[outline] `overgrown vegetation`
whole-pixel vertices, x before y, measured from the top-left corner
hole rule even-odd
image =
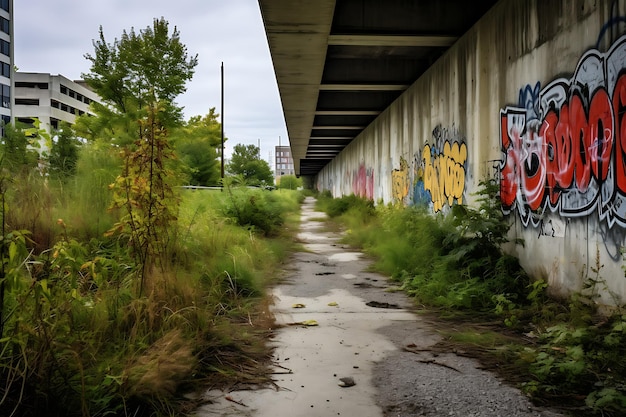
[[[295,191],[273,192],[229,185],[225,192],[209,190],[183,191],[179,186],[192,170],[182,165],[175,151],[188,149],[180,144],[189,143],[184,130],[213,129],[214,117],[182,124],[180,110],[173,101],[193,72],[196,58],[188,58],[177,32],[169,33],[167,22],[161,19],[143,31],[127,33],[110,45],[100,32],[87,81],[109,104],[95,107],[96,117],[80,118],[77,127],[82,139],[68,126],[50,136],[35,127],[4,126],[7,133],[0,146],[0,416],[146,416],[179,415],[186,408],[181,393],[199,387],[240,383],[258,384],[266,380],[267,349],[263,345],[271,324],[262,290],[270,283],[287,252],[284,222],[299,209],[300,195]],[[194,181],[213,177],[209,166]],[[50,155],[36,148],[43,140],[50,149]]]
[[[269,241],[234,224],[220,213],[227,197],[218,191],[189,191],[183,194],[178,223],[169,231],[172,247],[167,268],[152,269],[146,277],[148,283],[141,294],[137,282],[142,266],[133,255],[130,238],[100,236],[87,241],[77,239],[71,217],[45,224],[55,243],[48,249],[36,253],[32,233],[16,230],[6,231],[3,247],[5,303],[2,307],[3,336],[0,343],[1,415],[114,415],[169,415],[175,412],[181,390],[192,383],[209,385],[260,380],[266,351],[262,344],[270,320],[263,308],[263,291],[286,253],[286,244]],[[298,200],[295,192],[281,194],[280,205],[283,210],[297,210]],[[49,191],[58,195],[63,191],[49,183]]]
[[[281,189],[285,189],[294,190],[301,188],[303,186],[303,182],[301,178],[299,178],[294,175],[283,175],[278,178],[277,188]]]
[[[375,257],[375,268],[391,277],[422,306],[444,320],[456,320],[466,332],[445,332],[445,344],[462,344],[464,350],[480,356],[498,372],[509,372],[513,380],[536,401],[563,407],[566,402],[577,415],[619,416],[626,414],[626,370],[623,360],[626,347],[626,315],[620,307],[607,316],[598,314],[595,301],[600,291],[606,291],[599,263],[592,268],[593,276],[586,277],[587,288],[567,301],[550,298],[546,291],[547,285],[542,277],[530,278],[520,266],[518,260],[502,251],[503,243],[524,245],[522,241],[507,242],[509,224],[501,212],[497,199],[498,185],[491,181],[483,181],[478,195],[478,207],[455,206],[445,215],[432,213],[418,207],[373,206],[371,202],[353,195],[334,199],[327,193],[318,196],[318,207],[347,227],[346,242],[362,248]],[[501,333],[501,337],[492,337],[494,331]]]

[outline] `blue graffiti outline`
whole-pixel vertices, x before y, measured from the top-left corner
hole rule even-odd
[[[526,110],[526,116],[527,120],[538,120],[540,111],[540,103],[539,99],[541,88],[541,84],[538,80],[533,89],[529,83],[524,87],[520,88],[518,100],[518,107]]]
[[[602,26],[596,43],[595,48],[599,50],[600,44],[608,29],[613,26],[619,23],[626,22],[626,16],[618,16],[612,18]]]

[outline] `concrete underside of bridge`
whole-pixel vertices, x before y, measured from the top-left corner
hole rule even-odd
[[[494,4],[497,0],[477,0],[470,2],[463,0],[388,0],[327,0],[305,1],[281,0],[259,0],[279,87],[297,175],[315,175],[412,84]]]

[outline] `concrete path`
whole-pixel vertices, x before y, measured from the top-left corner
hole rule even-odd
[[[439,340],[439,335],[411,311],[412,303],[402,292],[390,291],[391,285],[383,276],[368,271],[369,262],[361,253],[353,251],[339,243],[337,234],[324,231],[323,214],[314,211],[314,200],[308,197],[303,206],[299,237],[307,251],[295,254],[292,270],[285,282],[274,289],[275,304],[273,309],[277,322],[285,327],[278,330],[275,338],[276,384],[281,388],[226,393],[211,391],[205,395],[213,402],[197,411],[197,417],[221,416],[288,417],[347,416],[354,417],[409,416],[552,416],[556,414],[534,409],[518,391],[502,384],[492,375],[479,369],[478,364],[471,360],[453,355],[433,356],[427,349]]]

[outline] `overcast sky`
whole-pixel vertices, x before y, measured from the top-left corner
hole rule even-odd
[[[224,63],[225,83],[224,126],[227,139],[225,155],[229,156],[234,146],[239,143],[261,145],[261,156],[273,165],[274,146],[278,145],[280,135],[282,144],[286,146],[286,128],[268,46],[257,0],[108,0],[104,1],[68,0],[14,0],[15,64],[19,71],[59,74],[71,79],[77,79],[89,70],[89,62],[83,56],[94,51],[92,41],[98,37],[98,29],[102,26],[107,43],[121,37],[122,31],[134,28],[136,32],[151,25],[154,18],[164,17],[170,23],[170,31],[176,26],[190,56],[198,54],[198,62],[193,79],[187,84],[187,91],[176,100],[184,108],[185,118],[207,114],[211,107],[215,107],[218,113],[222,112],[220,101],[220,65]]]

